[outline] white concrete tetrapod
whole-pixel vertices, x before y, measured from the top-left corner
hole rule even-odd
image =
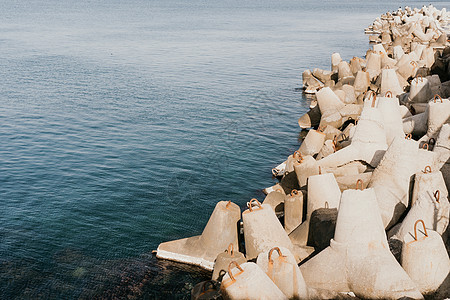
[[[333,72],[337,72],[338,70],[338,66],[342,59],[339,53],[333,53],[331,57],[331,68]]]
[[[417,172],[424,170],[427,166],[431,166],[432,170],[436,170],[438,169],[437,165],[438,159],[435,152],[429,151],[429,145],[428,143],[424,143],[420,149],[419,147],[418,153],[416,171]]]
[[[226,250],[218,255],[215,261],[214,266],[212,277],[212,280],[216,280],[221,281],[221,280],[227,271],[228,269],[229,264],[233,261],[235,261],[239,264],[244,264],[242,263],[248,262],[247,261],[243,253],[234,250],[234,248],[233,244],[230,244],[227,250]]]
[[[309,223],[312,213],[319,208],[338,208],[341,192],[333,174],[329,173],[327,174],[322,174],[310,176],[308,179],[308,186],[306,218],[304,222],[290,233],[289,237],[294,244],[303,246],[307,244],[309,232]]]
[[[402,90],[406,90],[404,89],[409,86],[409,82],[401,75],[400,75],[397,70],[396,72],[396,76],[397,74],[398,81],[402,89]]]
[[[342,192],[349,189],[354,189],[356,188],[356,184],[360,179],[363,183],[363,188],[366,188],[368,183],[369,183],[372,175],[372,172],[366,172],[364,173],[363,173],[348,175],[336,177],[336,180],[340,189]]]
[[[318,160],[319,160],[335,152],[336,150],[334,141],[330,140],[326,140],[324,144],[318,154],[316,158]]]
[[[272,172],[273,176],[277,177],[279,176],[283,176],[286,170],[287,162],[287,160],[286,160],[274,168],[273,167]]]
[[[429,102],[428,107],[428,117],[427,122],[428,126],[427,131],[425,135],[418,140],[420,141],[427,141],[432,138],[436,138],[440,130],[443,125],[450,122],[450,99],[442,99],[439,95],[435,95],[433,100]]]
[[[433,150],[436,154],[437,159],[437,163],[438,169],[441,169],[445,163],[449,160],[450,156],[450,124],[444,124],[441,128],[436,140],[435,146],[434,146]]]
[[[233,261],[228,267],[228,271],[222,280],[221,287],[222,294],[229,299],[243,300],[246,299],[256,299],[275,300],[288,299],[276,285],[256,263],[251,262],[247,262],[240,265]]]
[[[380,52],[387,55],[387,54],[386,50],[382,44],[375,44],[373,45],[373,49],[376,53],[380,53]]]
[[[303,193],[294,189],[290,194],[286,197],[284,207],[284,221],[285,229],[286,233],[290,233],[302,223],[303,219],[303,206],[304,200]]]
[[[308,293],[306,284],[294,257],[292,253],[287,249],[283,247],[275,247],[270,250],[259,254],[256,262],[257,264],[289,299],[308,299]]]
[[[306,87],[305,92],[307,94],[314,94],[319,90],[324,87],[324,83],[323,83],[315,77],[314,76],[310,76],[312,77],[307,78],[306,83],[304,86]]]
[[[383,123],[386,136],[386,142],[389,146],[395,138],[399,138],[404,137],[403,126],[398,99],[391,94],[390,91],[386,91],[385,97],[378,97],[378,103],[377,107],[380,111],[383,118]]]
[[[429,83],[427,79],[422,77],[423,76],[418,75],[416,78],[411,81],[410,91],[409,98],[411,102],[420,103],[424,103],[429,101],[432,97],[431,88]]]
[[[302,82],[304,87],[306,87],[308,80],[308,79],[312,77],[312,73],[311,70],[307,69],[308,70],[303,71],[302,76]]]
[[[356,160],[362,160],[374,167],[377,166],[387,148],[386,140],[386,136],[383,125],[383,119],[378,109],[374,107],[365,107],[362,112],[359,120],[355,128],[355,132],[349,146],[334,153],[318,161],[318,165],[326,168],[331,167],[337,167]]]
[[[292,155],[288,156],[286,163],[285,172],[290,172],[294,171],[294,164],[298,159],[302,159],[302,155],[299,151],[295,151]]]
[[[407,117],[403,119],[403,130],[405,134],[412,134],[418,136],[422,136],[427,133],[428,111],[428,107],[425,112]]]
[[[434,53],[433,49],[430,47],[425,47],[421,55],[421,60],[425,61],[425,66],[429,68],[431,68],[435,62]]]
[[[414,204],[418,198],[420,193],[422,193],[428,190],[439,190],[441,198],[447,199],[448,193],[445,183],[443,175],[437,167],[433,169],[431,166],[427,166],[415,174],[414,181],[414,186],[412,192],[411,204]]]
[[[321,81],[321,82],[325,83],[330,80],[331,80],[331,75],[334,73],[330,71],[327,71],[317,68],[316,67],[313,71],[313,75]]]
[[[393,55],[394,59],[398,60],[396,61],[400,60],[401,57],[405,54],[403,48],[399,45],[393,47]]]
[[[402,250],[401,261],[403,267],[409,276],[415,283],[421,293],[426,294],[432,293],[440,286],[450,273],[450,260],[441,236],[433,230],[427,228],[422,220],[418,219],[415,223],[413,232],[409,233],[405,235]],[[418,228],[418,224],[422,225],[423,231]]]
[[[158,247],[156,254],[157,258],[166,259],[196,265],[209,270],[213,270],[214,262],[218,254],[222,253],[231,243],[237,247],[238,241],[237,223],[240,219],[240,207],[230,201],[220,201],[217,204],[208,222],[201,235],[188,238],[161,243]]]
[[[338,111],[340,109],[345,105],[333,91],[329,87],[325,87],[318,92],[317,91],[316,96],[322,117],[327,116]]]
[[[312,156],[318,153],[321,149],[325,141],[326,135],[320,130],[315,130],[311,129],[308,133],[300,146],[299,150],[298,151],[304,156],[310,155]]]
[[[353,86],[355,90],[356,93],[362,93],[366,92],[370,85],[370,76],[368,72],[362,71],[358,71],[356,75],[355,80]]]
[[[342,193],[334,237],[330,242],[330,246],[299,267],[308,286],[315,289],[328,290],[339,292],[353,292],[358,297],[372,299],[397,299],[403,297],[410,297],[414,299],[421,299],[422,295],[415,287],[415,285],[390,253],[374,190],[368,189],[364,190],[347,190]]]
[[[431,189],[421,192],[397,230],[392,237],[402,241],[406,234],[414,229],[414,225],[417,219],[422,219],[424,222],[426,227],[432,229],[442,235],[445,231],[448,225],[449,217],[449,203],[447,199],[439,196],[441,191],[437,190],[433,193]]]
[[[351,85],[346,84],[342,86],[342,90],[345,92],[345,96],[344,103],[347,104],[355,104],[356,102],[357,101],[354,87]]]
[[[357,72],[362,70],[362,64],[366,65],[365,64],[365,61],[362,59],[358,57],[353,57],[350,61],[350,69],[354,76],[356,76]]]
[[[313,127],[319,125],[321,117],[321,112],[318,105],[314,106],[316,107],[311,108],[308,112],[304,114],[298,119],[298,123],[300,127],[300,128],[305,129]]]
[[[416,141],[404,138],[395,138],[385,153],[383,158],[374,171],[372,175],[371,180],[368,186],[374,189],[377,197],[384,226],[388,229],[392,226],[396,224],[398,220],[409,205],[409,193],[411,177],[417,172],[417,165],[416,161],[418,152],[418,144]]]
[[[317,162],[312,156],[306,156],[299,160],[294,164],[294,167],[298,182],[300,187],[302,187],[306,186],[308,178],[313,175],[317,175],[319,172],[319,170]]]
[[[276,216],[274,211],[271,206],[265,204],[261,205],[256,199],[252,199],[248,205],[248,209],[243,212],[242,215],[244,230],[244,235],[246,251],[246,256],[249,260],[257,257],[259,253],[269,250],[275,246],[283,246],[293,251],[293,246],[287,234]],[[256,202],[257,207],[252,206],[253,202]]]
[[[409,79],[409,77],[414,76],[417,71],[417,63],[412,59],[411,55],[407,54],[404,54],[399,60],[396,65],[397,68],[397,72],[405,79]]]
[[[341,61],[338,65],[338,79],[339,81],[343,81],[350,77],[353,77],[353,74],[350,68],[350,65],[345,61]]]
[[[397,62],[397,60],[391,58],[386,54],[382,53],[381,56],[381,65],[382,69],[395,68],[395,66]]]
[[[403,93],[403,89],[400,84],[398,78],[396,71],[393,69],[384,69],[381,71],[381,75],[380,94],[384,96],[385,96],[388,91],[391,92],[394,97],[398,95]]]
[[[325,140],[333,140],[335,136],[339,136],[341,133],[342,132],[338,129],[332,126],[328,125],[328,127],[327,125],[323,131],[323,133],[326,135]]]
[[[267,204],[267,205],[271,206],[275,213],[282,213],[284,209],[284,203],[286,196],[283,189],[278,189],[269,193],[268,193],[263,202],[263,204]]]
[[[371,52],[368,57],[367,59],[366,68],[366,72],[368,72],[371,80],[376,77],[380,74],[381,66],[381,55],[377,53],[373,52]]]

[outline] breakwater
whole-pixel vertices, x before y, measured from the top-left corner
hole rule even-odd
[[[316,95],[310,111],[299,119],[299,127],[309,130],[300,148],[271,172],[281,180],[279,184],[265,189],[267,195],[262,203],[255,199],[249,201],[247,210],[241,214],[239,207],[230,201],[218,203],[202,235],[160,244],[157,251],[157,257],[198,265],[209,270],[216,268],[220,254],[226,250],[224,273],[216,279],[222,280],[221,292],[231,298],[333,298],[342,296],[368,298],[419,298],[431,294],[447,295],[450,263],[445,245],[449,215],[447,163],[449,155],[449,112],[447,27],[448,15],[445,9],[438,10],[431,6],[420,9],[407,8],[383,15],[365,30],[374,44],[363,58],[355,57],[349,62],[343,61],[337,52],[331,56],[331,71],[316,69],[302,73],[305,92]],[[245,252],[245,263],[233,260],[239,249]],[[258,287],[250,286],[256,277],[265,283]]]

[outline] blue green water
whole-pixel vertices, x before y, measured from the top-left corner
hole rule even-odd
[[[0,299],[45,298],[69,299],[134,295],[139,298],[187,298],[192,285],[210,276],[198,268],[157,260],[150,254],[161,242],[200,234],[217,201],[231,200],[242,207],[252,197],[262,198],[261,189],[274,184],[270,170],[299,147],[297,118],[308,109],[308,100],[301,94],[301,73],[304,69],[317,67],[329,69],[331,52],[338,51],[344,59],[365,55],[368,44],[362,30],[382,13],[405,4],[400,1],[250,1],[117,1],[0,1]],[[435,2],[436,7],[449,7],[449,2]],[[422,6],[423,2],[411,1],[410,6]]]

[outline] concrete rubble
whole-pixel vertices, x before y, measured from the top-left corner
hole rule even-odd
[[[418,9],[407,7],[381,15],[365,31],[372,46],[364,56],[345,61],[339,53],[332,53],[330,70],[312,69],[302,73],[304,92],[315,95],[311,109],[298,119],[300,129],[308,131],[299,149],[271,171],[281,182],[263,190],[267,195],[263,202],[253,199],[247,203],[247,209],[242,212],[236,204],[222,201],[218,203],[201,236],[163,243],[157,248],[157,257],[196,265],[214,271],[213,280],[221,280],[222,297],[233,299],[342,299],[352,298],[373,299],[450,299],[450,204],[448,199],[450,178],[450,45],[448,41],[450,15],[445,8],[439,10],[431,5]]]

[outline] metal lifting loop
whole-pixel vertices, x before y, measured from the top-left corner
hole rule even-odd
[[[271,249],[268,254],[268,259],[269,263],[273,262],[272,260],[272,256],[271,258],[273,251],[277,250],[275,251],[277,251],[279,256],[282,257],[283,257],[283,256],[280,249],[277,247],[275,247]]]
[[[405,137],[405,139],[410,140],[412,139],[412,135],[410,134],[406,134]]]
[[[296,196],[300,193],[295,189],[293,189],[290,194],[292,196]]]
[[[296,158],[298,156],[300,160],[303,160],[302,154],[298,151],[295,151],[293,154],[293,158]]]
[[[429,144],[428,143],[424,143],[422,147],[422,149],[424,149],[428,151],[429,149]]]
[[[385,97],[393,98],[393,95],[391,91],[387,91],[385,94]]]
[[[241,267],[236,261],[232,261],[229,265],[228,268],[228,272],[230,277],[233,282],[237,281],[236,280],[233,275],[231,271],[231,267],[233,264],[242,272],[244,271]]]
[[[252,204],[253,201],[256,201],[256,204],[260,207],[258,208],[262,209],[261,203],[255,198],[253,198],[253,200],[252,198],[248,204],[248,207],[251,213],[253,211]]]
[[[422,224],[424,229],[424,233],[427,238],[428,236],[428,234],[423,220],[419,219],[421,220],[417,220],[414,225],[414,238],[417,242],[417,225],[420,221]]]
[[[356,183],[356,188],[357,190],[360,184],[360,190],[361,190],[365,189],[363,187],[363,181],[360,179],[358,179]]]
[[[440,95],[436,94],[435,93],[433,100],[435,104],[438,97],[440,101],[442,104],[443,102],[443,100]]]
[[[429,173],[433,172],[432,171],[430,166],[426,166],[423,172],[426,174]]]

